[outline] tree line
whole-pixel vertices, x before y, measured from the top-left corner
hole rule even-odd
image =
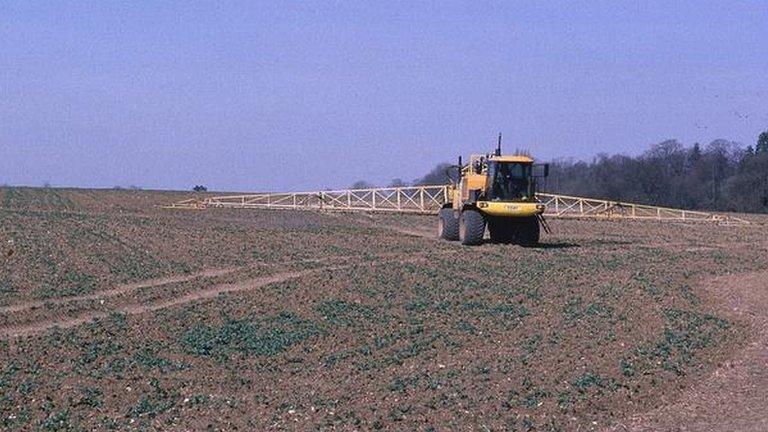
[[[742,212],[768,212],[768,131],[760,135],[756,146],[743,147],[737,143],[721,139],[715,140],[704,146],[697,143],[687,147],[676,140],[669,140],[656,144],[639,156],[613,155],[600,154],[590,162],[556,160],[551,164],[550,173],[542,188],[558,193],[681,208]]]
[[[755,145],[743,146],[733,141],[718,139],[704,145],[697,143],[687,147],[677,140],[667,140],[652,146],[639,156],[599,154],[590,161],[556,160],[550,162],[550,176],[539,184],[539,190],[563,194],[681,208],[741,212],[768,212],[768,131],[760,134]],[[389,186],[445,184],[449,182],[445,173],[450,164],[440,163],[424,176],[411,182],[394,179]],[[354,187],[374,187],[366,182],[357,182]]]

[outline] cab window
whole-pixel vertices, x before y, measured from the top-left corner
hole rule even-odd
[[[489,200],[504,201],[525,200],[530,199],[532,192],[530,190],[532,165],[527,163],[505,162],[492,162],[489,167],[489,174],[491,182],[490,195]]]

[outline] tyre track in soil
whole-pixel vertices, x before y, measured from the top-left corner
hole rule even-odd
[[[171,276],[158,278],[137,282],[119,285],[110,289],[81,295],[49,299],[24,302],[0,307],[0,313],[11,313],[51,306],[72,303],[80,301],[95,300],[116,296],[134,291],[139,289],[157,287],[177,283],[185,282],[200,278],[203,279],[221,276],[235,272],[244,268],[242,267],[230,267],[218,269],[210,269],[186,275]]]
[[[107,299],[147,288],[153,288],[200,279],[208,279],[227,275],[256,267],[257,263],[243,266],[236,266],[214,269],[209,269],[185,275],[166,276],[147,280],[118,285],[112,288],[81,295],[64,297],[42,300],[33,300],[5,306],[0,306],[0,314],[9,314],[46,307],[74,303],[82,301]],[[319,263],[339,259],[349,258],[349,255],[338,255],[321,258],[298,260],[275,263],[261,263],[266,266],[282,265],[280,266],[313,263]],[[394,254],[383,254],[375,256],[379,258],[385,258]]]
[[[655,410],[630,417],[623,423],[607,430],[613,432],[679,431],[694,432],[735,431],[751,432],[768,431],[768,271],[763,270],[758,272],[717,277],[704,282],[704,287],[715,298],[721,299],[732,317],[749,324],[750,334],[743,348],[737,351],[718,368],[681,394],[673,401]]]
[[[247,291],[278,283],[300,278],[312,274],[349,268],[362,264],[378,265],[395,263],[402,264],[418,262],[428,259],[422,253],[417,256],[389,260],[381,257],[376,261],[363,261],[346,264],[331,265],[310,269],[285,272],[272,275],[257,277],[235,283],[228,283],[220,284],[190,292],[175,298],[167,299],[162,299],[147,303],[140,303],[136,302],[121,306],[106,312],[95,312],[85,313],[79,316],[55,319],[48,319],[21,325],[11,325],[0,328],[0,339],[7,339],[32,336],[54,328],[69,328],[90,322],[96,319],[103,319],[113,313],[124,313],[128,315],[135,315],[181,305],[197,301],[215,298],[221,294]]]

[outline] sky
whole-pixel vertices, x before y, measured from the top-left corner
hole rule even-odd
[[[492,150],[497,133],[503,132],[505,149],[527,149],[540,159],[569,158],[589,160],[600,152],[638,154],[653,144],[673,137],[686,144],[724,138],[751,145],[768,125],[768,2],[650,1],[500,1],[348,1],[91,1],[39,2],[0,0],[0,184],[88,187],[136,186],[152,189],[188,189],[199,183],[220,191],[292,191],[347,187],[360,178],[384,186],[394,177],[412,181],[437,163]]]

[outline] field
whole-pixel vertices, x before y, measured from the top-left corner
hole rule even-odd
[[[767,430],[766,335],[768,259],[767,218],[752,216],[754,224],[743,228],[644,222],[549,221],[553,229],[538,248],[486,244],[472,249],[434,239],[433,217],[238,210],[170,211],[156,205],[192,196],[183,193],[1,188],[0,203],[0,430],[537,430],[672,430],[687,423],[689,430]]]

